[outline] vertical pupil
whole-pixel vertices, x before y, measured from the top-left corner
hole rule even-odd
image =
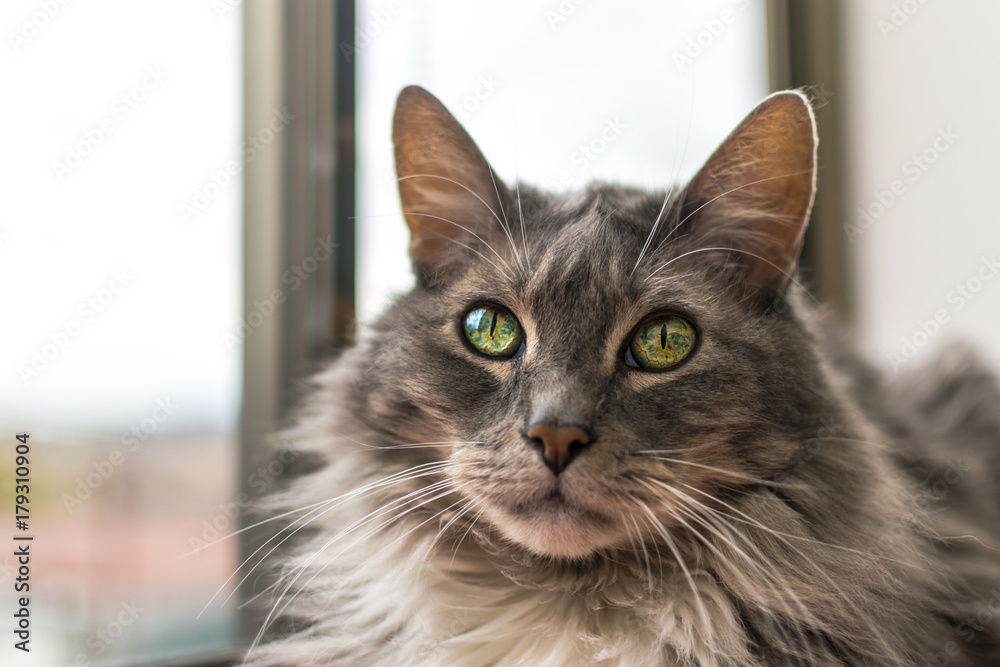
[[[490,337],[493,337],[495,332],[497,321],[497,313],[495,310],[493,313],[492,320],[490,328]]]
[[[665,350],[666,346],[667,328],[664,323],[661,327],[660,336],[661,348]]]

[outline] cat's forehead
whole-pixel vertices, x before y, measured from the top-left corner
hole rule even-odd
[[[592,333],[596,329],[609,331],[622,321],[633,321],[653,309],[683,306],[688,300],[686,296],[691,286],[668,279],[668,271],[654,281],[647,281],[648,267],[643,263],[637,268],[637,263],[652,224],[638,220],[633,212],[610,206],[605,203],[570,212],[570,216],[557,227],[549,227],[546,234],[528,246],[530,267],[517,291],[518,299],[534,317],[547,321],[554,327],[566,327]],[[533,230],[528,226],[528,241]]]
[[[691,285],[670,278],[671,271],[663,271],[652,281],[647,280],[650,260],[662,255],[661,249],[648,248],[643,261],[639,261],[658,215],[667,210],[668,195],[600,184],[568,196],[545,195],[534,190],[523,192],[523,216],[508,218],[509,228],[497,219],[486,252],[477,254],[459,289],[474,299],[495,300],[518,311],[518,316],[530,316],[560,326],[589,323],[595,326],[638,315],[632,312],[683,305]]]
[[[537,266],[537,277],[550,281],[571,280],[597,272],[611,279],[619,275],[631,254],[633,263],[638,256],[642,236],[647,234],[652,225],[652,219],[645,221],[643,207],[649,199],[648,192],[644,196],[611,186],[589,189],[572,197],[555,199],[539,214],[538,219],[526,221],[525,235],[529,253]]]
[[[597,282],[610,282],[616,280],[624,267],[625,255],[628,250],[611,217],[592,211],[562,226],[555,235],[539,246],[533,248],[534,252],[532,277],[534,281],[550,285],[563,284],[583,285],[592,282],[598,277],[603,278]]]
[[[592,187],[575,197],[555,201],[534,221],[526,221],[526,242],[531,267],[529,286],[542,291],[563,287],[572,292],[610,292],[607,296],[618,296],[641,289],[640,272],[635,271],[645,248],[652,241],[650,237],[656,217],[665,210],[669,201],[664,193],[641,192],[613,186]]]

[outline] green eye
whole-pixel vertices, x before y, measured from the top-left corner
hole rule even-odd
[[[524,337],[520,324],[514,316],[507,311],[496,307],[481,307],[473,310],[466,315],[463,321],[463,329],[466,337],[473,347],[484,354],[494,357],[510,358],[516,355],[520,348]]]
[[[629,344],[627,360],[631,364],[643,369],[656,370],[669,368],[679,363],[690,354],[694,347],[696,339],[696,334],[693,328],[687,321],[672,315],[654,317],[640,325]]]

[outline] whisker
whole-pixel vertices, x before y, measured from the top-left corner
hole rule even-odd
[[[969,534],[952,536],[938,535],[933,536],[937,539],[945,541],[971,540],[977,543],[981,546],[989,550],[1000,551],[1000,546],[993,546],[984,542],[977,536]]]
[[[694,92],[690,96],[690,103],[688,119],[689,124],[688,131],[685,135],[684,147],[681,152],[674,151],[674,163],[671,170],[670,184],[675,182],[685,159],[691,136],[690,129],[690,124],[693,120],[694,110]],[[630,274],[630,278],[633,276],[653,239],[658,228],[663,219],[671,196],[675,194],[674,189],[668,189],[665,194],[663,203],[656,219]],[[679,143],[680,129],[680,116],[675,129],[675,147]],[[667,232],[664,241],[668,238],[679,225]],[[657,247],[662,247],[663,241]]]
[[[464,226],[442,217],[430,214],[408,211],[404,211],[404,214],[435,218],[456,225],[475,237],[497,256],[508,270],[503,270],[494,262],[474,248],[458,240],[437,232],[433,232],[435,235],[462,247],[477,255],[513,281],[513,269],[492,246],[476,234]]]
[[[520,188],[520,183],[518,179],[517,162],[517,131],[516,116],[515,114],[514,130],[513,137],[515,181],[515,190],[517,199],[518,213],[522,236],[522,245],[524,252],[525,262],[529,271],[531,271],[531,264],[526,242],[526,230],[521,203]]]
[[[451,224],[461,229],[481,242],[502,262],[506,268],[513,270],[513,268],[509,265],[501,254],[488,242],[480,236],[464,225],[439,215],[413,211],[402,211],[406,215],[415,215],[432,218]]]
[[[395,179],[398,181],[408,180],[414,178],[435,178],[449,182],[465,190],[471,194],[483,204],[500,224],[503,225],[503,221],[492,207],[475,192],[469,187],[450,178],[436,174],[410,174]]]
[[[811,170],[803,170],[801,171],[788,173],[769,177],[752,181],[730,189],[710,199],[682,218],[670,233],[668,233],[667,237],[675,230],[681,227],[684,223],[703,209],[718,200],[724,197],[751,186],[770,181],[802,175],[811,173]],[[666,237],[657,247],[659,249],[667,239]]]
[[[725,444],[725,441],[717,440],[690,447],[669,449],[637,450],[632,453],[637,454],[659,454],[682,453],[690,452],[716,446],[721,444]]]
[[[450,570],[453,566],[455,557],[456,557],[461,544],[464,540],[470,534],[476,523],[485,511],[486,507],[482,507],[469,521],[469,523],[462,535],[456,543],[452,550],[452,556],[448,566]]]
[[[683,253],[673,258],[662,264],[646,277],[647,282],[657,273],[674,262],[688,256],[702,252],[713,251],[730,251],[750,256],[766,263],[777,270],[791,282],[798,287],[818,305],[821,305],[820,301],[807,289],[797,280],[793,274],[789,273],[769,260],[754,253],[741,249],[729,247],[703,247]]]
[[[702,621],[702,631],[707,636],[712,625],[706,608],[692,576],[673,538],[645,502],[629,493],[628,495],[648,515],[652,522],[651,526],[657,530],[664,540],[680,567],[691,590]]]
[[[755,520],[725,501],[714,497],[713,500],[746,517],[751,524],[777,537],[790,549],[794,552],[820,576],[828,582],[832,588],[854,613],[864,618],[864,613],[850,597],[844,593],[840,585],[836,582],[812,559],[786,539],[779,533]],[[881,631],[875,624],[871,628],[874,633],[874,638],[884,646],[889,647],[890,645]],[[682,483],[682,485],[705,496],[712,497],[705,492],[690,485]],[[865,557],[870,557],[875,555],[851,549],[849,550]],[[836,546],[816,540],[812,540],[815,544],[826,546]]]
[[[706,496],[723,505],[729,509],[745,517],[745,520],[735,516],[725,515],[730,519],[756,527],[769,533],[779,538],[799,540],[808,544],[813,544],[827,548],[843,551],[864,557],[882,560],[927,572],[932,572],[923,567],[900,560],[831,543],[803,536],[782,532],[766,526],[723,500],[713,496],[697,488],[682,482],[681,484],[693,491]],[[794,546],[788,543],[789,547],[797,551]]]
[[[711,508],[666,483],[658,484],[669,490],[679,502],[675,509],[681,511],[721,539],[728,546],[738,553],[747,565],[757,572],[764,580],[768,581],[788,595],[796,605],[804,618],[816,620],[814,615],[806,608],[798,595],[791,589],[786,580],[783,584],[778,578],[779,568],[751,541],[745,535],[733,530],[729,524]],[[733,566],[730,559],[696,529],[675,513],[671,512],[672,516],[683,524],[694,536],[720,558],[720,564],[726,564],[734,574],[742,577],[742,573]],[[812,659],[812,650],[801,626],[789,607],[787,601],[782,601],[782,606],[795,625],[802,643]],[[751,548],[756,552],[758,559],[769,565],[770,569],[764,568],[742,550],[732,537],[735,533]],[[721,530],[714,522],[720,520],[730,532],[728,536],[723,534]],[[639,480],[645,486],[655,493],[651,486]],[[694,509],[704,513],[706,517],[701,517]],[[756,594],[757,600],[764,602],[760,594]]]
[[[275,603],[272,607],[252,643],[248,655],[254,651],[273,620],[284,613],[299,595],[325,568],[321,568],[316,572],[286,601],[282,603],[288,593],[308,567],[325,551],[332,545],[358,528],[374,520],[380,516],[392,510],[394,506],[408,498],[401,506],[417,502],[399,514],[391,517],[368,531],[335,555],[334,560],[361,541],[390,523],[452,492],[452,484],[445,479],[393,500],[356,521],[349,527],[335,535],[321,547],[313,552],[303,563],[296,568],[297,573],[289,577]],[[435,495],[442,488],[446,488],[443,493]],[[426,499],[427,495],[434,495],[434,498]]]
[[[382,479],[343,495],[309,506],[314,508],[306,515],[298,518],[269,538],[243,560],[209,600],[195,618],[200,618],[229,582],[237,576],[240,570],[270,543],[297,523],[303,522],[270,548],[240,580],[222,604],[227,603],[253,573],[259,564],[266,561],[278,548],[310,523],[349,500],[380,490],[385,487],[431,475],[446,467],[451,462],[440,462],[433,464],[422,464]],[[414,474],[407,474],[401,477],[399,475],[412,472],[418,468],[423,468],[432,465],[436,467]],[[309,516],[325,505],[330,505],[314,516]]]
[[[193,555],[243,533],[268,523],[317,507],[349,497],[366,489],[367,487],[362,487],[336,497],[314,503],[270,517],[261,520],[232,532],[177,557],[178,560]],[[371,483],[375,484],[389,480],[395,476],[410,472],[425,466],[447,465],[451,462],[432,462],[422,464]]]
[[[360,446],[377,450],[390,450],[418,448],[456,447],[461,446],[484,445],[488,443],[480,441],[447,441],[419,443],[407,443],[383,446],[366,444],[348,437],[343,438]]]
[[[446,480],[428,486],[408,495],[415,495],[400,507],[410,505],[408,509],[381,522],[343,548],[332,557],[333,561],[374,533],[380,531],[391,523],[429,504],[454,492],[454,485]],[[396,503],[398,500],[389,503],[377,512],[354,524],[348,529],[337,534],[311,555],[303,565],[298,568],[299,573],[291,579],[279,598],[279,603],[312,561],[338,540],[362,525],[368,523],[376,517],[389,511],[388,507]],[[315,578],[324,571],[325,566],[320,568],[298,587],[296,591],[273,617],[281,616],[301,593],[305,591]],[[395,544],[432,519],[432,516],[394,539],[386,548]],[[269,626],[275,608],[271,609],[262,629]],[[437,493],[443,488],[443,492]]]
[[[630,279],[633,276],[650,245],[654,237],[659,225],[665,214],[670,197],[673,192],[668,190],[664,197],[664,201],[647,238],[642,248],[633,268],[629,275]]]
[[[768,480],[741,473],[720,468],[701,463],[668,457],[656,456],[649,456],[648,458],[701,468],[768,487],[792,489],[804,489],[803,485],[781,483],[774,480]]]
[[[506,216],[502,209],[502,204],[495,178],[491,168],[490,173],[497,196],[497,200],[501,207],[501,211],[504,215],[503,220],[497,213],[482,197],[467,186],[450,178],[436,174],[411,174],[397,178],[397,181],[407,180],[413,178],[435,178],[449,182],[462,188],[471,194],[486,207],[501,226],[505,233],[510,243],[516,258],[518,257],[517,249],[509,228],[505,221]],[[448,223],[453,221],[446,220]]]
[[[436,534],[431,540],[428,545],[428,549],[433,548],[444,536],[452,525],[467,513],[475,505],[475,500],[471,499],[459,499],[459,500],[432,516],[428,521],[432,520],[442,515],[456,506],[462,504],[461,509],[457,510],[454,514],[445,524],[441,526]],[[453,550],[452,554],[452,558],[449,563],[449,570],[452,566],[457,552]],[[424,564],[430,564],[428,559]]]
[[[502,226],[510,244],[518,265],[523,271],[524,267],[523,262],[520,256],[515,242],[510,227],[500,194],[495,175],[492,168],[488,168],[494,188],[500,210],[503,217],[503,221]]]
[[[641,549],[641,554],[644,560],[646,570],[648,591],[651,596],[653,595],[653,588],[654,582],[651,565],[650,555],[637,520],[635,516],[630,514],[628,518],[630,519],[632,526],[626,526],[630,544],[637,545],[636,554],[637,561],[641,567],[642,562],[638,561],[639,555],[638,551]],[[633,542],[631,528],[635,528],[635,540]],[[662,560],[659,563],[661,579],[662,579]],[[639,517],[645,519],[645,516]]]

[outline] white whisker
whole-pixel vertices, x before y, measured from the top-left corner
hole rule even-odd
[[[701,463],[668,457],[660,456],[648,456],[647,458],[705,469],[735,478],[744,480],[765,486],[777,488],[796,489],[804,488],[801,485],[789,484],[778,482],[774,480],[769,480],[738,472]]]
[[[228,602],[253,573],[258,565],[266,560],[283,544],[310,523],[347,501],[381,490],[382,488],[433,474],[448,466],[451,462],[437,462],[430,464],[422,464],[376,481],[343,495],[314,504],[304,509],[313,508],[304,516],[300,517],[265,541],[239,564],[236,569],[216,591],[195,618],[200,618],[229,582],[233,580],[242,568],[270,543],[297,523],[302,522],[279,541],[243,576],[223,603]],[[283,517],[292,513],[284,513]],[[238,532],[252,528],[248,527]],[[319,513],[309,517],[318,511]]]
[[[681,569],[692,593],[702,621],[702,632],[708,637],[712,626],[708,612],[697,586],[673,538],[646,503],[629,493],[630,498],[643,510],[651,521],[652,527],[656,529],[673,555]]]
[[[464,248],[477,255],[513,281],[513,270],[494,248],[480,237],[463,226],[441,217],[423,213],[411,212],[404,212],[408,214],[437,218],[443,221],[451,223],[464,229],[470,234],[480,240],[491,251],[498,256],[507,269],[503,269],[494,262],[474,248],[467,244],[441,233],[433,232],[437,236]]]
[[[320,568],[300,586],[291,597],[285,600],[286,596],[307,568],[324,552],[331,546],[358,528],[395,509],[395,505],[402,507],[410,505],[408,509],[392,516],[369,530],[332,557],[334,561],[342,554],[385,526],[436,500],[453,492],[453,485],[445,480],[422,488],[393,500],[356,521],[347,528],[339,532],[318,549],[317,549],[297,567],[297,573],[289,578],[261,626],[251,645],[249,653],[254,651],[273,620],[283,614],[294,601],[325,568]],[[443,487],[444,493],[438,493]]]

